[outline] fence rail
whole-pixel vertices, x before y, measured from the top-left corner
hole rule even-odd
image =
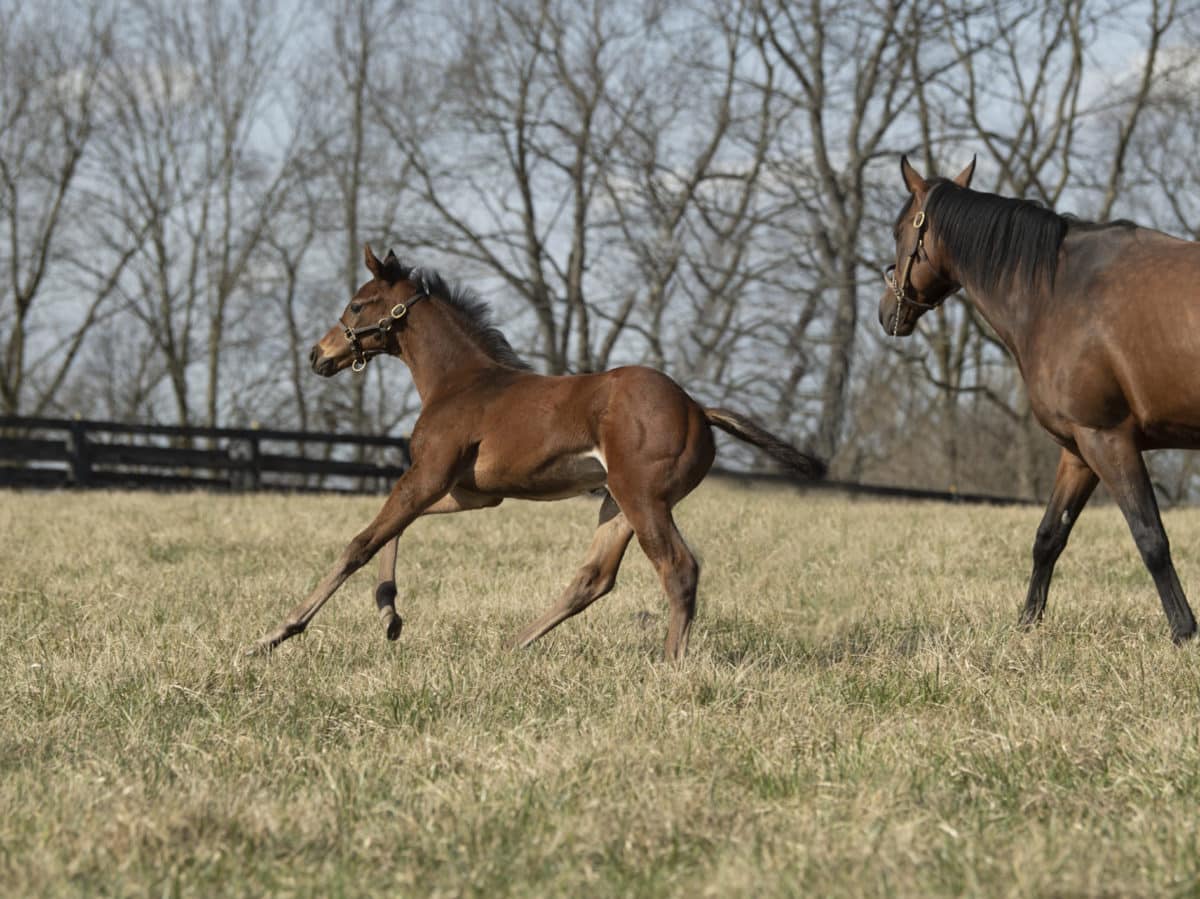
[[[214,428],[147,425],[89,420],[0,416],[0,486],[47,488],[131,487],[135,488],[376,492],[385,491],[410,465],[407,438],[256,428]]]
[[[135,424],[74,419],[0,417],[0,487],[43,488],[123,488],[372,492],[384,492],[411,464],[407,438],[256,428],[209,428]],[[949,492],[894,486],[835,481],[805,482],[784,473],[744,472],[715,468],[713,475],[741,483],[788,485],[808,490],[824,490],[859,496],[998,505],[1030,504],[1031,500],[987,494]]]

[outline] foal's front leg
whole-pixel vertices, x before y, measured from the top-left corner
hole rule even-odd
[[[352,540],[340,556],[332,571],[319,583],[304,601],[295,606],[279,627],[258,642],[249,654],[269,652],[285,640],[303,631],[322,606],[352,573],[364,565],[387,543],[400,535],[409,524],[445,496],[451,485],[450,475],[440,472],[435,476],[428,476],[414,466],[400,478],[374,520]]]
[[[396,613],[395,602],[397,594],[396,576],[399,542],[398,536],[385,546],[380,556],[378,579],[375,590],[375,603],[385,627],[388,640],[395,641],[400,635],[404,620]],[[496,506],[502,502],[502,497],[487,497],[455,486],[450,492],[424,511],[423,516],[449,513]]]

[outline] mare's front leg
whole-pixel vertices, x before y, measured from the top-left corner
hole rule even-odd
[[[379,573],[374,595],[377,609],[384,624],[388,641],[395,641],[400,635],[404,620],[396,613],[395,602],[397,594],[396,576],[399,542],[398,536],[385,545],[379,557]],[[422,515],[444,514],[481,508],[498,506],[503,498],[485,496],[455,487],[450,492],[424,511]]]
[[[1196,622],[1176,573],[1151,482],[1139,449],[1130,435],[1119,430],[1099,431],[1080,428],[1076,433],[1076,441],[1081,455],[1100,478],[1123,512],[1140,553],[1155,582],[1174,642],[1179,643],[1196,635]]]
[[[351,574],[367,563],[385,544],[399,536],[408,525],[446,495],[452,483],[452,475],[449,469],[438,468],[431,475],[415,466],[399,479],[375,519],[348,544],[332,570],[314,589],[303,602],[295,606],[279,627],[258,642],[249,654],[271,651],[282,642],[303,631],[322,606]]]
[[[1097,475],[1075,452],[1064,448],[1061,453],[1053,490],[1033,545],[1033,566],[1026,600],[1020,618],[1020,625],[1028,628],[1040,622],[1044,613],[1050,584],[1056,562],[1067,542],[1074,524],[1097,484]]]

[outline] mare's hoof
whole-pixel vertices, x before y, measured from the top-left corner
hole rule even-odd
[[[403,623],[402,618],[394,613],[387,619],[386,630],[386,636],[389,641],[396,641],[401,634]]]

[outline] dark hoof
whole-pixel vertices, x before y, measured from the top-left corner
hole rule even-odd
[[[401,617],[394,613],[389,618],[386,625],[386,636],[389,641],[396,641],[402,633],[403,622]]]
[[[1172,635],[1172,641],[1175,645],[1179,646],[1189,642],[1195,638],[1196,630],[1194,626],[1192,628],[1173,632]]]

